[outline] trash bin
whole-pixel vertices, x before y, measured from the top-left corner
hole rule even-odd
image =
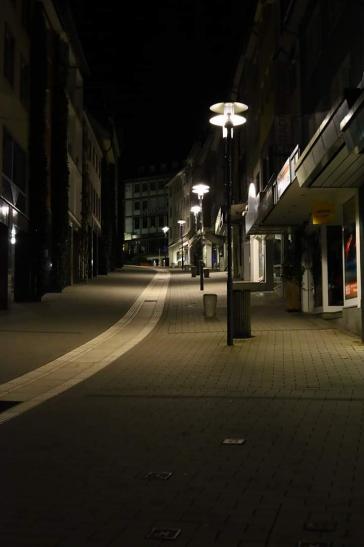
[[[207,318],[214,318],[216,315],[217,295],[215,294],[208,294],[208,293],[203,295],[203,299],[204,315]]]
[[[250,290],[233,290],[233,338],[247,338],[251,337],[251,305]]]
[[[210,273],[208,268],[204,268],[203,270],[204,276],[205,278],[209,278],[209,273]]]
[[[193,265],[191,265],[191,275],[192,277],[196,277],[197,271],[197,267]]]

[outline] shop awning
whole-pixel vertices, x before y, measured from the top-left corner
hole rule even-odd
[[[313,211],[321,204],[333,204],[337,208],[341,204],[345,202],[353,196],[353,189],[349,188],[311,188],[300,187],[296,178],[287,189],[284,194],[274,207],[268,214],[261,223],[259,233],[268,233],[284,231],[291,226],[299,225],[306,221],[311,222]],[[337,218],[336,220],[339,224],[339,210],[337,209]]]

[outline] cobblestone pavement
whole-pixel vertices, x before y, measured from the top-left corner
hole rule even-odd
[[[0,544],[9,547],[147,547],[171,545],[187,547],[280,547],[303,546],[363,547],[364,469],[363,409],[364,393],[363,346],[355,336],[336,330],[329,321],[284,311],[281,301],[272,294],[256,294],[253,298],[253,337],[227,348],[225,329],[224,275],[215,273],[206,281],[205,292],[218,293],[217,318],[204,320],[198,281],[185,274],[172,275],[164,316],[152,333],[142,342],[99,373],[60,396],[1,426],[0,445],[3,472],[0,521]],[[224,439],[245,439],[238,444],[223,444]]]

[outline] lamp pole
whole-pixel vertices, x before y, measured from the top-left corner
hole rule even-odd
[[[223,137],[225,140],[225,152],[224,156],[225,162],[225,191],[226,213],[227,241],[227,345],[233,346],[233,283],[232,260],[232,238],[231,215],[232,193],[232,151],[233,127],[244,124],[247,120],[242,116],[238,114],[245,111],[249,108],[245,104],[234,102],[227,102],[225,103],[217,103],[211,106],[210,110],[218,114],[209,119],[211,124],[222,127]]]
[[[168,226],[164,226],[162,229],[163,232],[165,237],[166,242],[165,243],[166,247],[165,248],[166,252],[165,253],[165,259],[164,257],[165,262],[164,266],[168,265],[167,264],[167,258],[166,253],[168,250],[168,234],[169,228]]]
[[[225,126],[227,130],[225,152],[226,174],[225,193],[226,191],[226,201],[227,241],[227,262],[228,260],[227,269],[227,345],[233,345],[233,288],[232,265],[232,238],[231,215],[232,187],[232,176],[231,153],[231,144],[232,134],[231,136],[232,129],[231,122],[227,122]]]
[[[184,265],[183,240],[183,227],[186,222],[185,220],[179,220],[177,221],[180,227],[180,231],[181,247],[181,264],[182,272],[184,269]]]
[[[202,254],[200,262],[200,290],[204,290],[204,279],[203,274],[204,274],[203,270],[204,264],[204,252],[205,248],[204,241],[204,232],[203,211],[203,207],[202,207],[204,195],[208,193],[210,188],[207,184],[198,183],[192,187],[192,192],[197,194],[199,202],[200,211],[201,217],[201,254]]]

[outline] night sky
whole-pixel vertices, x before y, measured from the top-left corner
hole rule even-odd
[[[255,0],[162,0],[158,2],[149,2],[144,6],[138,2],[125,3],[120,1],[106,0],[96,3],[85,0],[72,0],[71,4],[83,48],[91,73],[85,82],[85,102],[101,119],[111,115],[116,121],[121,141],[123,163],[130,172],[138,165],[184,159],[196,138],[202,138],[208,128],[209,106],[213,103],[229,98],[235,66],[245,43],[248,29],[254,14]]]

